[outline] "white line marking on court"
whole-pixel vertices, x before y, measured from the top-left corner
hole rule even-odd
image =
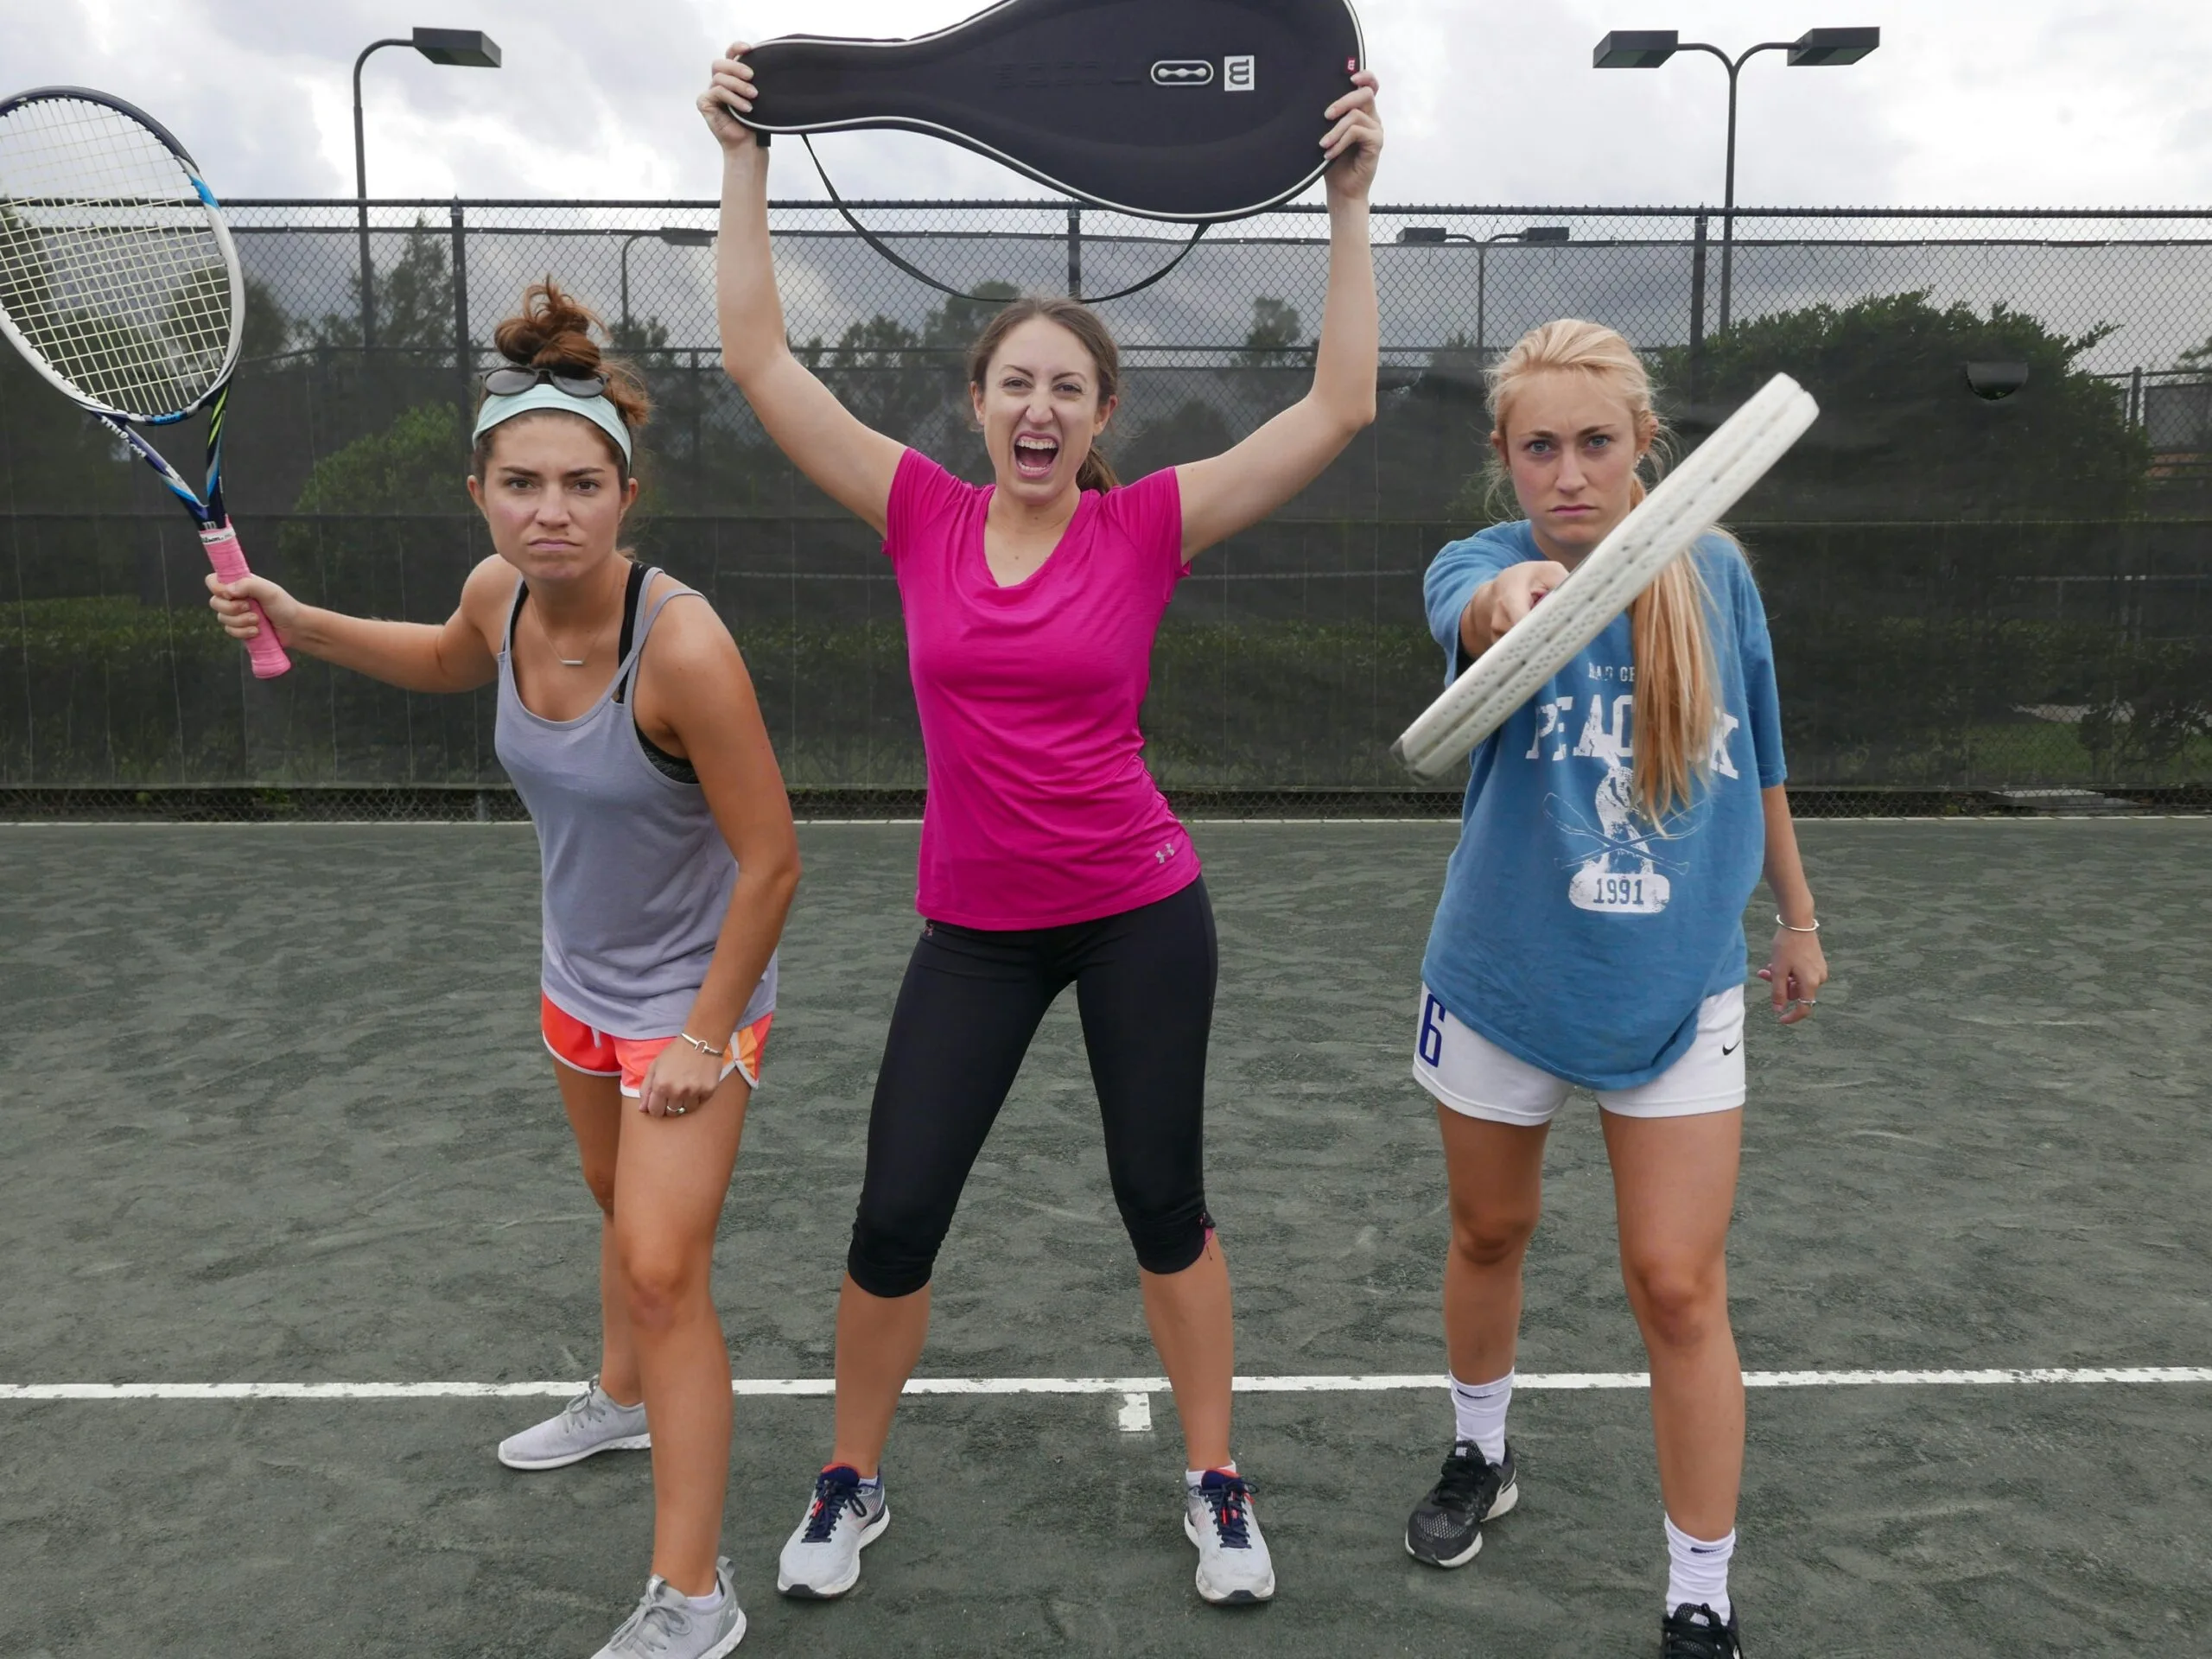
[[[1118,1427],[1123,1433],[1145,1433],[1152,1431],[1153,1424],[1149,1394],[1141,1392],[1129,1392],[1124,1395],[1123,1402],[1118,1414]]]
[[[253,1401],[359,1401],[567,1397],[582,1391],[580,1381],[532,1381],[507,1383],[456,1382],[196,1382],[0,1384],[0,1402]],[[1758,1389],[2127,1384],[2212,1384],[2212,1367],[2053,1368],[1900,1370],[1877,1370],[1757,1371],[1745,1374],[1746,1387]],[[1149,1427],[1149,1395],[1170,1389],[1166,1377],[920,1377],[910,1379],[905,1391],[912,1395],[988,1396],[1122,1395],[1123,1426],[1140,1408]],[[1442,1389],[1447,1382],[1441,1374],[1242,1376],[1233,1384],[1238,1393],[1363,1393]],[[1645,1372],[1521,1374],[1516,1391],[1637,1391],[1649,1387]],[[741,1397],[828,1397],[835,1393],[830,1378],[754,1379],[734,1379],[732,1391]]]

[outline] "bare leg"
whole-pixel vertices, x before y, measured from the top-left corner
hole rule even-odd
[[[1642,1119],[1601,1114],[1615,1184],[1624,1283],[1647,1349],[1652,1372],[1651,1403],[1663,1500],[1674,1523],[1696,1538],[1719,1539],[1733,1530],[1743,1465],[1745,1414],[1743,1381],[1727,1311],[1726,1247],[1739,1164],[1741,1109],[1688,1117]]]
[[[733,1073],[705,1105],[683,1118],[651,1118],[624,1103],[614,1227],[621,1287],[652,1431],[655,1506],[654,1573],[689,1596],[713,1593],[728,1472],[733,1401],[728,1351],[711,1296],[712,1250],[721,1207],[733,1173],[750,1091],[741,1075]]]
[[[1223,1468],[1230,1462],[1234,1342],[1230,1285],[1224,1255],[1217,1239],[1209,1235],[1204,1253],[1190,1268],[1173,1274],[1157,1274],[1140,1269],[1144,1308],[1153,1339],[1171,1382],[1186,1446],[1186,1469]]]
[[[586,1182],[601,1211],[600,1272],[602,1338],[598,1370],[601,1389],[618,1403],[632,1407],[643,1398],[615,1255],[613,1216],[616,1172],[623,1106],[616,1078],[589,1075],[555,1061],[553,1069],[576,1143]]]
[[[830,1465],[849,1465],[865,1479],[876,1478],[902,1389],[919,1359],[927,1335],[931,1308],[930,1287],[901,1297],[886,1298],[868,1294],[848,1275],[842,1281],[836,1319],[835,1437]]]
[[[1522,1264],[1541,1212],[1542,1161],[1549,1128],[1508,1125],[1455,1112],[1440,1103],[1437,1110],[1446,1162],[1452,1227],[1444,1277],[1444,1321],[1452,1375],[1470,1385],[1496,1381],[1514,1369],[1522,1299]]]

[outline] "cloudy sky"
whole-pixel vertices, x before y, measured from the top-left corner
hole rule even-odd
[[[1849,70],[1791,70],[1770,54],[1745,73],[1740,198],[1761,205],[2196,205],[2212,202],[2212,5],[2195,0],[1362,0],[1360,10],[1393,136],[1382,200],[1541,205],[1684,203],[1719,200],[1726,99],[1719,65],[1694,54],[1655,73],[1594,73],[1589,51],[1608,28],[1667,26],[1732,48],[1827,23],[1879,23],[1884,48]],[[485,28],[505,48],[504,70],[438,69],[405,50],[379,54],[365,77],[371,194],[380,196],[704,197],[715,188],[714,151],[690,106],[710,57],[728,38],[793,32],[908,35],[958,20],[982,0],[0,0],[1,92],[52,81],[92,85],[143,103],[177,130],[229,196],[352,194],[349,67],[362,45],[419,23]],[[842,188],[871,196],[1034,194],[1027,183],[954,148],[906,135],[849,135],[820,143]],[[778,195],[818,195],[796,151],[779,152]]]

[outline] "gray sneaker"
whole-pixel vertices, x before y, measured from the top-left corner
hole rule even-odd
[[[1198,1484],[1185,1484],[1185,1532],[1199,1553],[1195,1583],[1202,1597],[1211,1604],[1251,1604],[1269,1600],[1276,1589],[1270,1555],[1253,1510],[1250,1488],[1242,1478],[1219,1470],[1206,1471]]]
[[[717,1561],[716,1583],[722,1594],[721,1603],[712,1612],[702,1613],[692,1609],[687,1597],[658,1576],[652,1577],[635,1611],[594,1656],[593,1659],[718,1659],[735,1650],[746,1633],[747,1621],[734,1594],[728,1559]]]
[[[840,1464],[824,1470],[818,1478],[806,1514],[785,1546],[779,1558],[777,1587],[780,1593],[797,1599],[833,1599],[850,1590],[860,1576],[860,1551],[888,1528],[887,1499],[880,1478],[874,1484],[864,1487],[855,1470]]]
[[[652,1444],[644,1405],[622,1406],[613,1401],[601,1388],[594,1376],[560,1414],[501,1441],[497,1452],[499,1462],[517,1470],[542,1471],[563,1467],[605,1451],[645,1449]]]

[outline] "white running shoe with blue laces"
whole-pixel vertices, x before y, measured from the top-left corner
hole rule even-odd
[[[1271,1599],[1276,1588],[1270,1555],[1253,1510],[1251,1489],[1243,1478],[1230,1471],[1206,1471],[1197,1484],[1185,1484],[1185,1532],[1199,1553],[1195,1585],[1205,1601],[1217,1605],[1259,1603]]]
[[[887,1500],[880,1478],[866,1483],[851,1466],[840,1465],[824,1469],[817,1478],[805,1516],[784,1548],[779,1561],[778,1592],[795,1599],[834,1599],[851,1590],[860,1576],[860,1551],[888,1528]]]

